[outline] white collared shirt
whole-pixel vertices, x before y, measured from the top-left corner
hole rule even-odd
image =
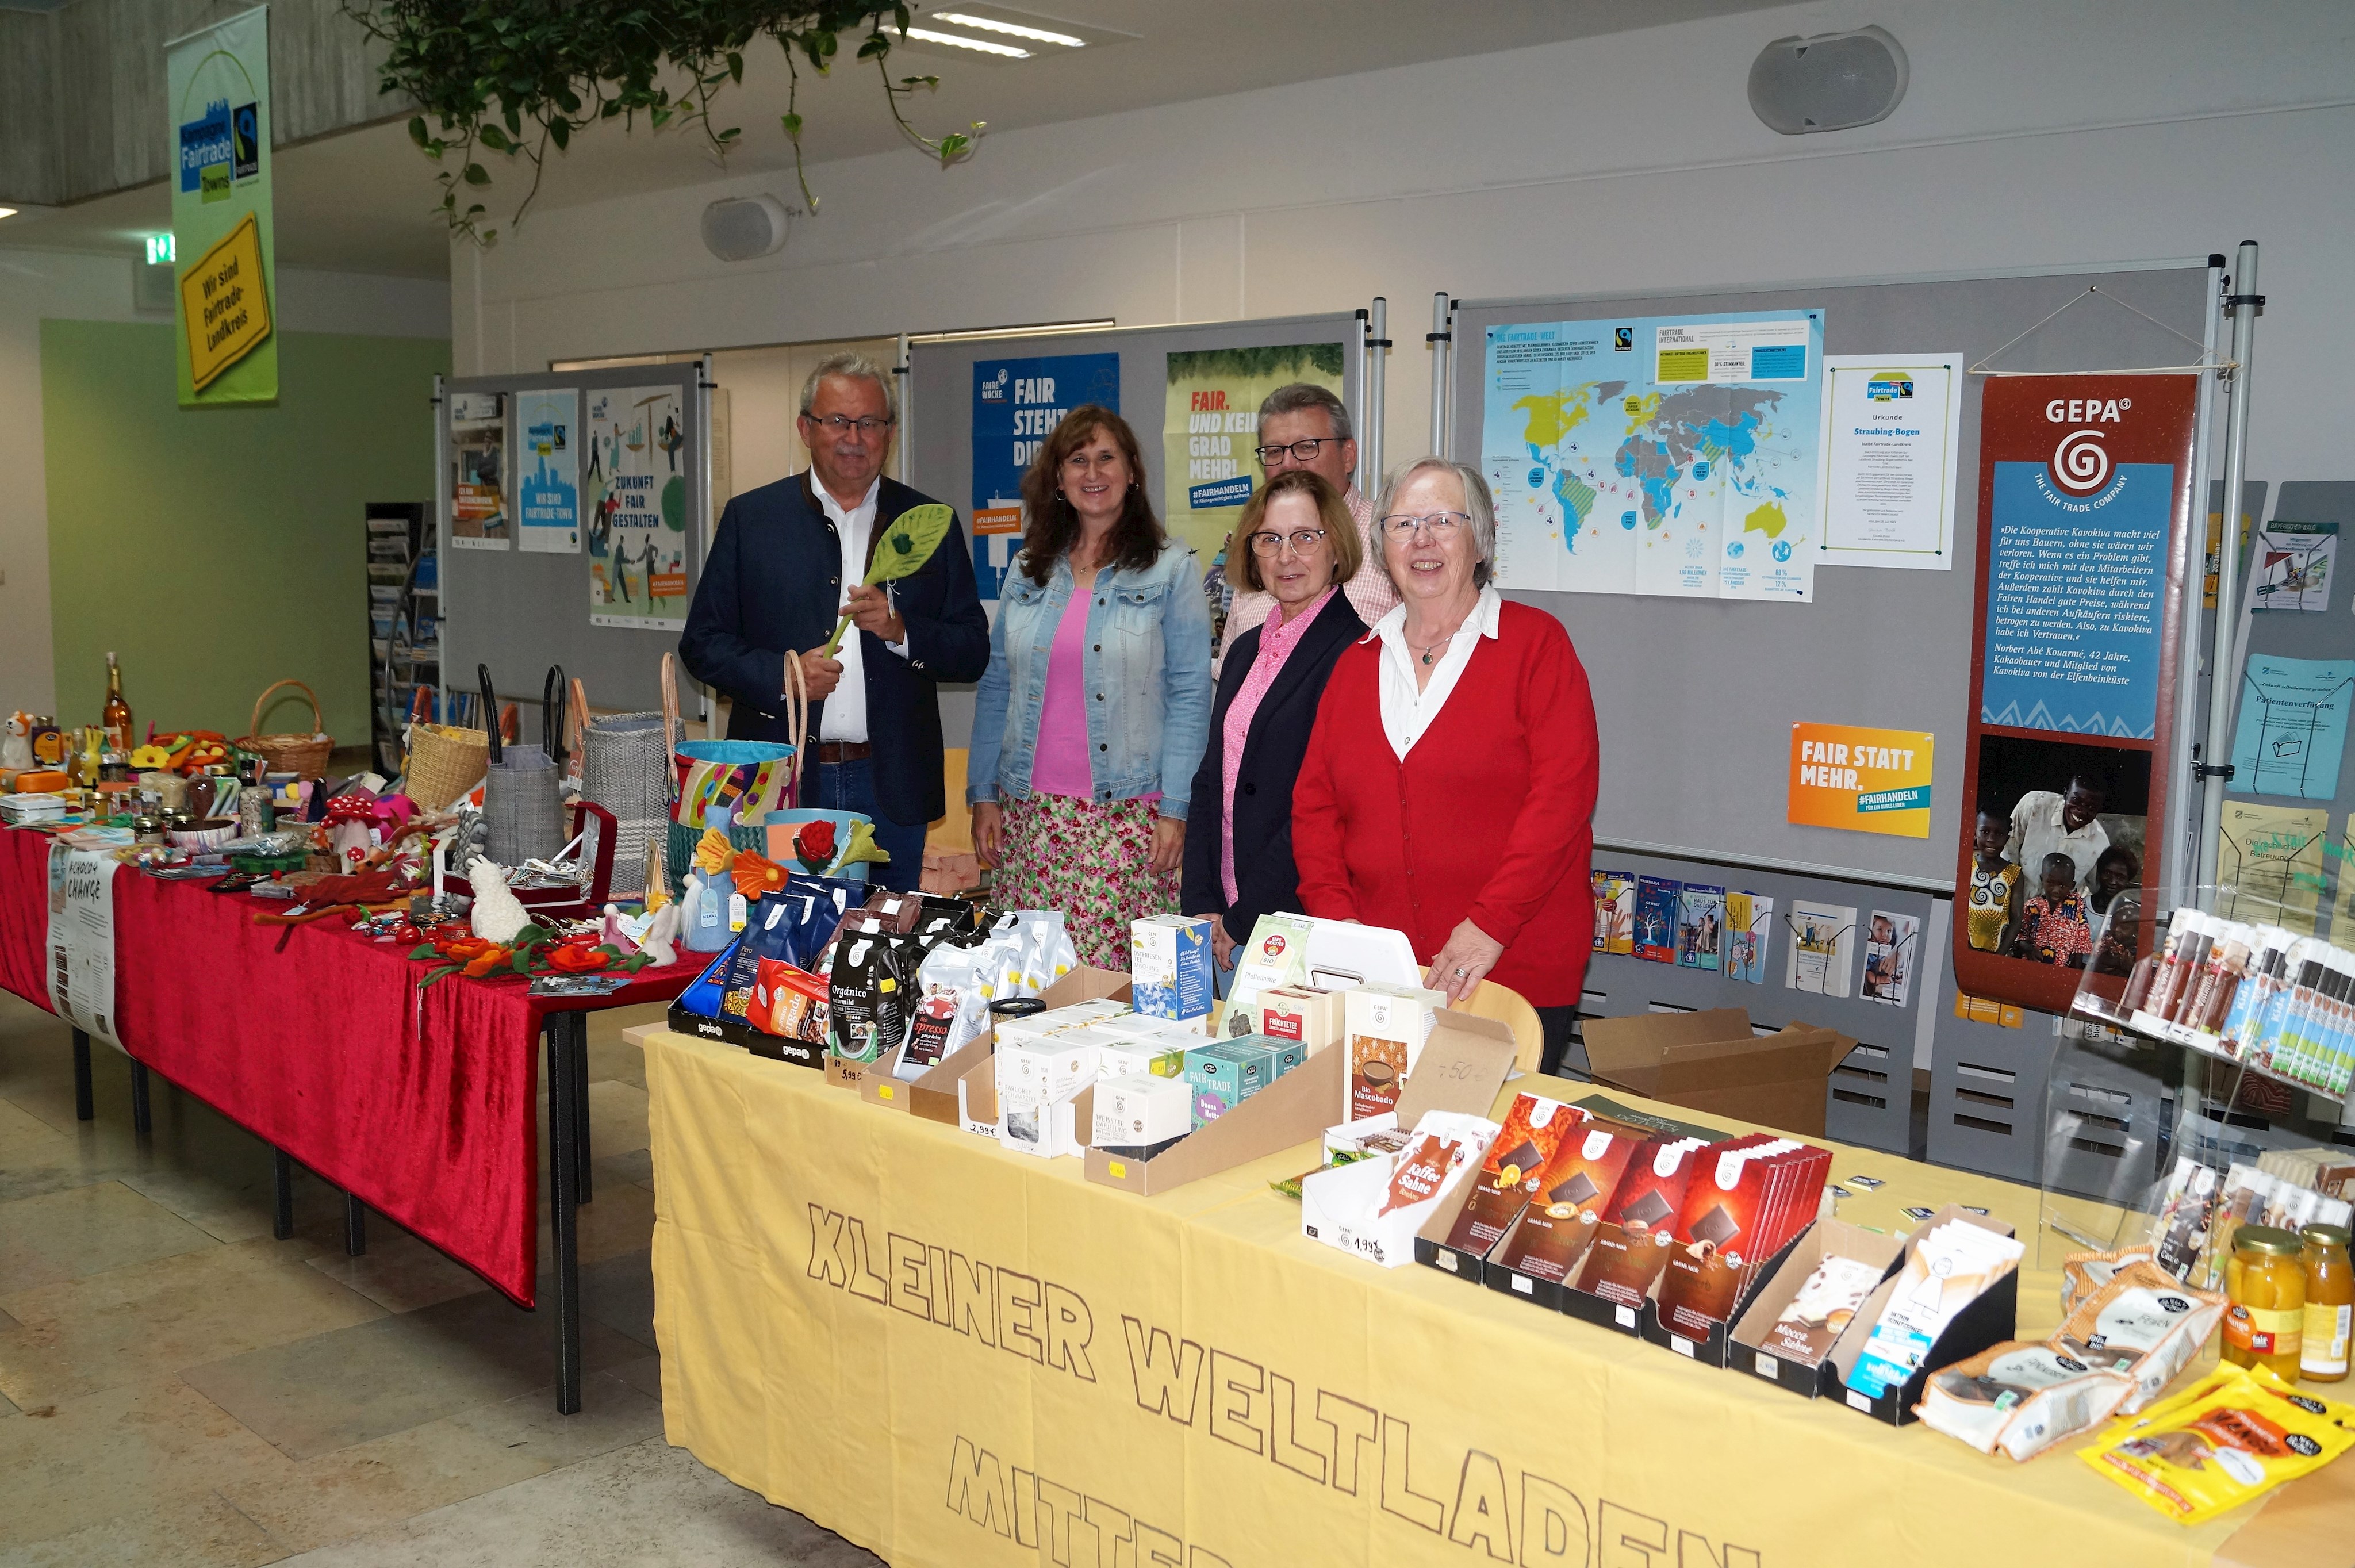
[[[1407,610],[1403,603],[1384,614],[1373,629],[1382,645],[1379,688],[1383,728],[1395,756],[1402,761],[1444,705],[1482,637],[1498,637],[1502,600],[1493,584],[1482,589],[1474,610],[1452,637],[1432,668],[1429,683],[1419,688],[1416,674],[1421,656],[1410,649],[1403,633]]]
[[[878,508],[879,476],[871,484],[858,506],[846,511],[813,472],[809,480],[826,517],[835,525],[840,551],[838,616],[848,608],[848,588],[864,581],[868,542]],[[855,627],[847,630],[836,656],[844,667],[838,686],[825,700],[820,727],[821,741],[855,743],[869,741],[863,670],[863,640]],[[902,658],[909,656],[905,640],[885,645]]]

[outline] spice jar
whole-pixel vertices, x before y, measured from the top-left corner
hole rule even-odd
[[[2244,1367],[2266,1366],[2286,1380],[2295,1381],[2298,1376],[2304,1320],[2306,1275],[2299,1238],[2288,1231],[2260,1225],[2243,1225],[2235,1232],[2225,1281],[2231,1304],[2224,1320],[2222,1356],[2227,1361]]]
[[[2349,1256],[2350,1230],[2340,1226],[2315,1224],[2302,1228],[2305,1303],[2300,1357],[2300,1376],[2310,1381],[2337,1381],[2346,1380],[2350,1370],[2350,1317],[2355,1317],[2355,1272]]]

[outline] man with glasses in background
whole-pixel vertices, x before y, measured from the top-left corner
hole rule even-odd
[[[1268,480],[1293,469],[1315,472],[1339,492],[1360,536],[1362,566],[1343,585],[1343,593],[1367,625],[1372,626],[1401,600],[1380,564],[1380,546],[1373,535],[1374,505],[1352,483],[1359,453],[1347,408],[1331,389],[1311,383],[1295,383],[1275,389],[1263,401],[1258,412],[1256,454]],[[1274,603],[1266,592],[1238,591],[1227,620],[1221,655],[1246,632],[1264,622]]]
[[[896,422],[896,393],[888,371],[847,352],[821,360],[803,387],[796,430],[812,457],[809,470],[734,497],[724,510],[678,645],[688,671],[732,699],[728,737],[805,747],[802,805],[870,816],[878,845],[891,856],[874,880],[897,891],[918,888],[928,824],[946,814],[938,681],[978,681],[987,665],[990,633],[959,521],[922,568],[887,588],[863,586],[877,539],[899,516],[932,499],[881,475]],[[794,735],[786,719],[787,661],[798,661],[810,699],[808,731]],[[853,624],[834,658],[822,649],[844,613]]]

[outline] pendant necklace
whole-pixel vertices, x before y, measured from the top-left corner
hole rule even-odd
[[[1458,627],[1452,630],[1437,641],[1421,649],[1421,663],[1425,666],[1433,665],[1437,651],[1450,643],[1461,627],[1460,622]],[[1409,643],[1411,649],[1416,645]]]

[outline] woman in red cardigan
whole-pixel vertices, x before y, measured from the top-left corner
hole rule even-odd
[[[1547,613],[1503,600],[1491,582],[1496,547],[1493,501],[1476,469],[1429,456],[1394,470],[1377,504],[1377,540],[1402,603],[1340,656],[1325,692],[1294,795],[1294,846],[1305,912],[1402,930],[1430,966],[1424,984],[1461,1001],[1487,976],[1518,992],[1536,1007],[1544,1027],[1543,1071],[1557,1071],[1566,1047],[1592,944],[1591,823],[1598,780],[1597,732],[1587,677],[1562,625]]]

